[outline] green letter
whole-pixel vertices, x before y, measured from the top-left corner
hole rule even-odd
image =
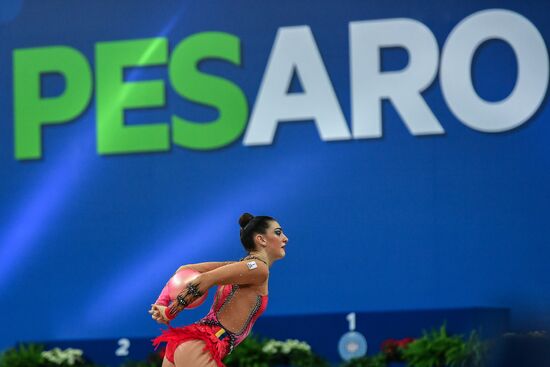
[[[87,106],[91,96],[92,88],[92,80],[90,67],[85,57],[78,51],[68,47],[56,46],[50,47],[15,50],[13,59],[14,67],[14,99],[15,121],[15,153],[16,159],[34,159],[41,158],[42,152],[41,129],[42,125],[65,123],[77,117]],[[66,84],[66,88],[60,96],[49,98],[41,98],[41,74],[58,73],[64,77]]]
[[[123,79],[125,67],[159,65],[167,63],[167,40],[163,38],[154,38],[141,40],[98,43],[96,47],[97,120],[97,139],[98,153],[103,154],[128,153],[154,151],[165,151],[169,149],[169,129],[167,124],[158,124],[150,126],[124,126],[124,110],[132,108],[158,107],[164,105],[165,101],[164,81],[152,81],[125,83]]]
[[[237,85],[222,78],[202,73],[198,69],[197,64],[202,60],[210,58],[217,58],[229,61],[236,65],[240,65],[240,40],[235,36],[226,33],[216,32],[207,32],[190,36],[179,44],[173,52],[169,68],[170,78],[174,88],[180,95],[192,101],[217,108],[219,112],[219,119],[206,123],[197,123],[173,116],[173,138],[175,143],[184,147],[201,150],[219,148],[232,142],[240,136],[246,124],[248,113],[247,101],[242,91]]]

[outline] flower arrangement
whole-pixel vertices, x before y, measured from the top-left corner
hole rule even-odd
[[[285,341],[281,341],[270,339],[262,348],[262,352],[268,355],[271,365],[277,365],[301,367],[320,367],[327,364],[323,360],[312,353],[310,345],[305,342],[299,341],[295,339],[288,339]]]
[[[271,339],[261,348],[263,352],[271,355],[282,354],[288,355],[292,352],[301,351],[301,352],[310,353],[311,349],[310,345],[305,342],[300,341],[295,339],[287,339],[285,342]]]
[[[423,336],[417,339],[405,338],[400,340],[388,339],[381,344],[381,352],[373,356],[366,356],[343,363],[341,367],[385,367],[392,362],[403,362],[410,367],[483,367],[488,348],[487,344],[481,341],[476,331],[472,331],[468,339],[464,340],[461,335],[448,335],[445,323],[440,329],[429,332],[423,331]]]
[[[0,367],[46,367],[69,366],[73,366],[90,367],[94,365],[87,363],[83,357],[83,351],[79,349],[74,349],[70,348],[63,350],[56,348],[46,351],[45,352],[43,346],[35,344],[21,345],[16,348],[9,349],[0,355]]]
[[[63,366],[71,366],[83,363],[83,351],[79,349],[67,348],[69,349],[62,350],[59,348],[55,348],[48,351],[42,351],[41,354],[45,361],[47,361],[55,365]]]
[[[466,343],[461,335],[448,335],[445,324],[438,330],[433,330],[429,332],[423,331],[423,336],[408,345],[407,349],[403,350],[403,357],[411,367],[482,367],[484,363],[484,357],[486,350],[485,345],[480,341],[476,331],[472,331]]]
[[[306,367],[318,367],[329,366],[327,362],[312,352],[310,345],[305,342],[294,339],[289,339],[282,341],[273,339],[265,340],[261,340],[253,335],[243,341],[223,362],[229,367],[260,367],[283,366]]]

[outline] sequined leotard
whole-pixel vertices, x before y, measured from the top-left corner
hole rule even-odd
[[[174,363],[174,353],[177,347],[182,343],[186,341],[199,339],[205,342],[205,346],[204,351],[209,352],[212,358],[219,367],[225,367],[222,361],[232,350],[248,336],[254,323],[265,310],[267,306],[268,296],[256,294],[251,296],[255,297],[255,301],[251,303],[250,294],[248,299],[242,299],[247,297],[243,294],[240,300],[237,294],[240,288],[239,285],[222,285],[217,288],[215,299],[213,304],[208,314],[194,324],[178,328],[169,328],[153,341],[154,345],[157,346],[163,342],[167,342],[165,356],[170,362]],[[225,320],[225,315],[232,312],[231,308],[238,307],[243,308],[239,301],[243,301],[253,305],[248,314],[244,315],[242,311],[236,312],[241,316],[246,316],[246,318],[234,320],[232,323],[237,323],[243,326],[238,330],[229,331],[227,327],[220,322],[220,319]]]

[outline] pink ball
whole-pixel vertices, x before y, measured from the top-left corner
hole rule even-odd
[[[193,279],[197,277],[200,273],[194,270],[190,269],[182,269],[175,274],[170,279],[167,284],[168,292],[171,300],[175,301],[178,295],[186,290],[187,286]],[[206,291],[203,295],[186,307],[186,309],[190,309],[195,308],[201,305],[206,299],[208,292]]]

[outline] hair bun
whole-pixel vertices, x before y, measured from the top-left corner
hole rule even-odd
[[[254,217],[252,214],[248,213],[244,213],[240,216],[239,220],[239,224],[242,230]]]

